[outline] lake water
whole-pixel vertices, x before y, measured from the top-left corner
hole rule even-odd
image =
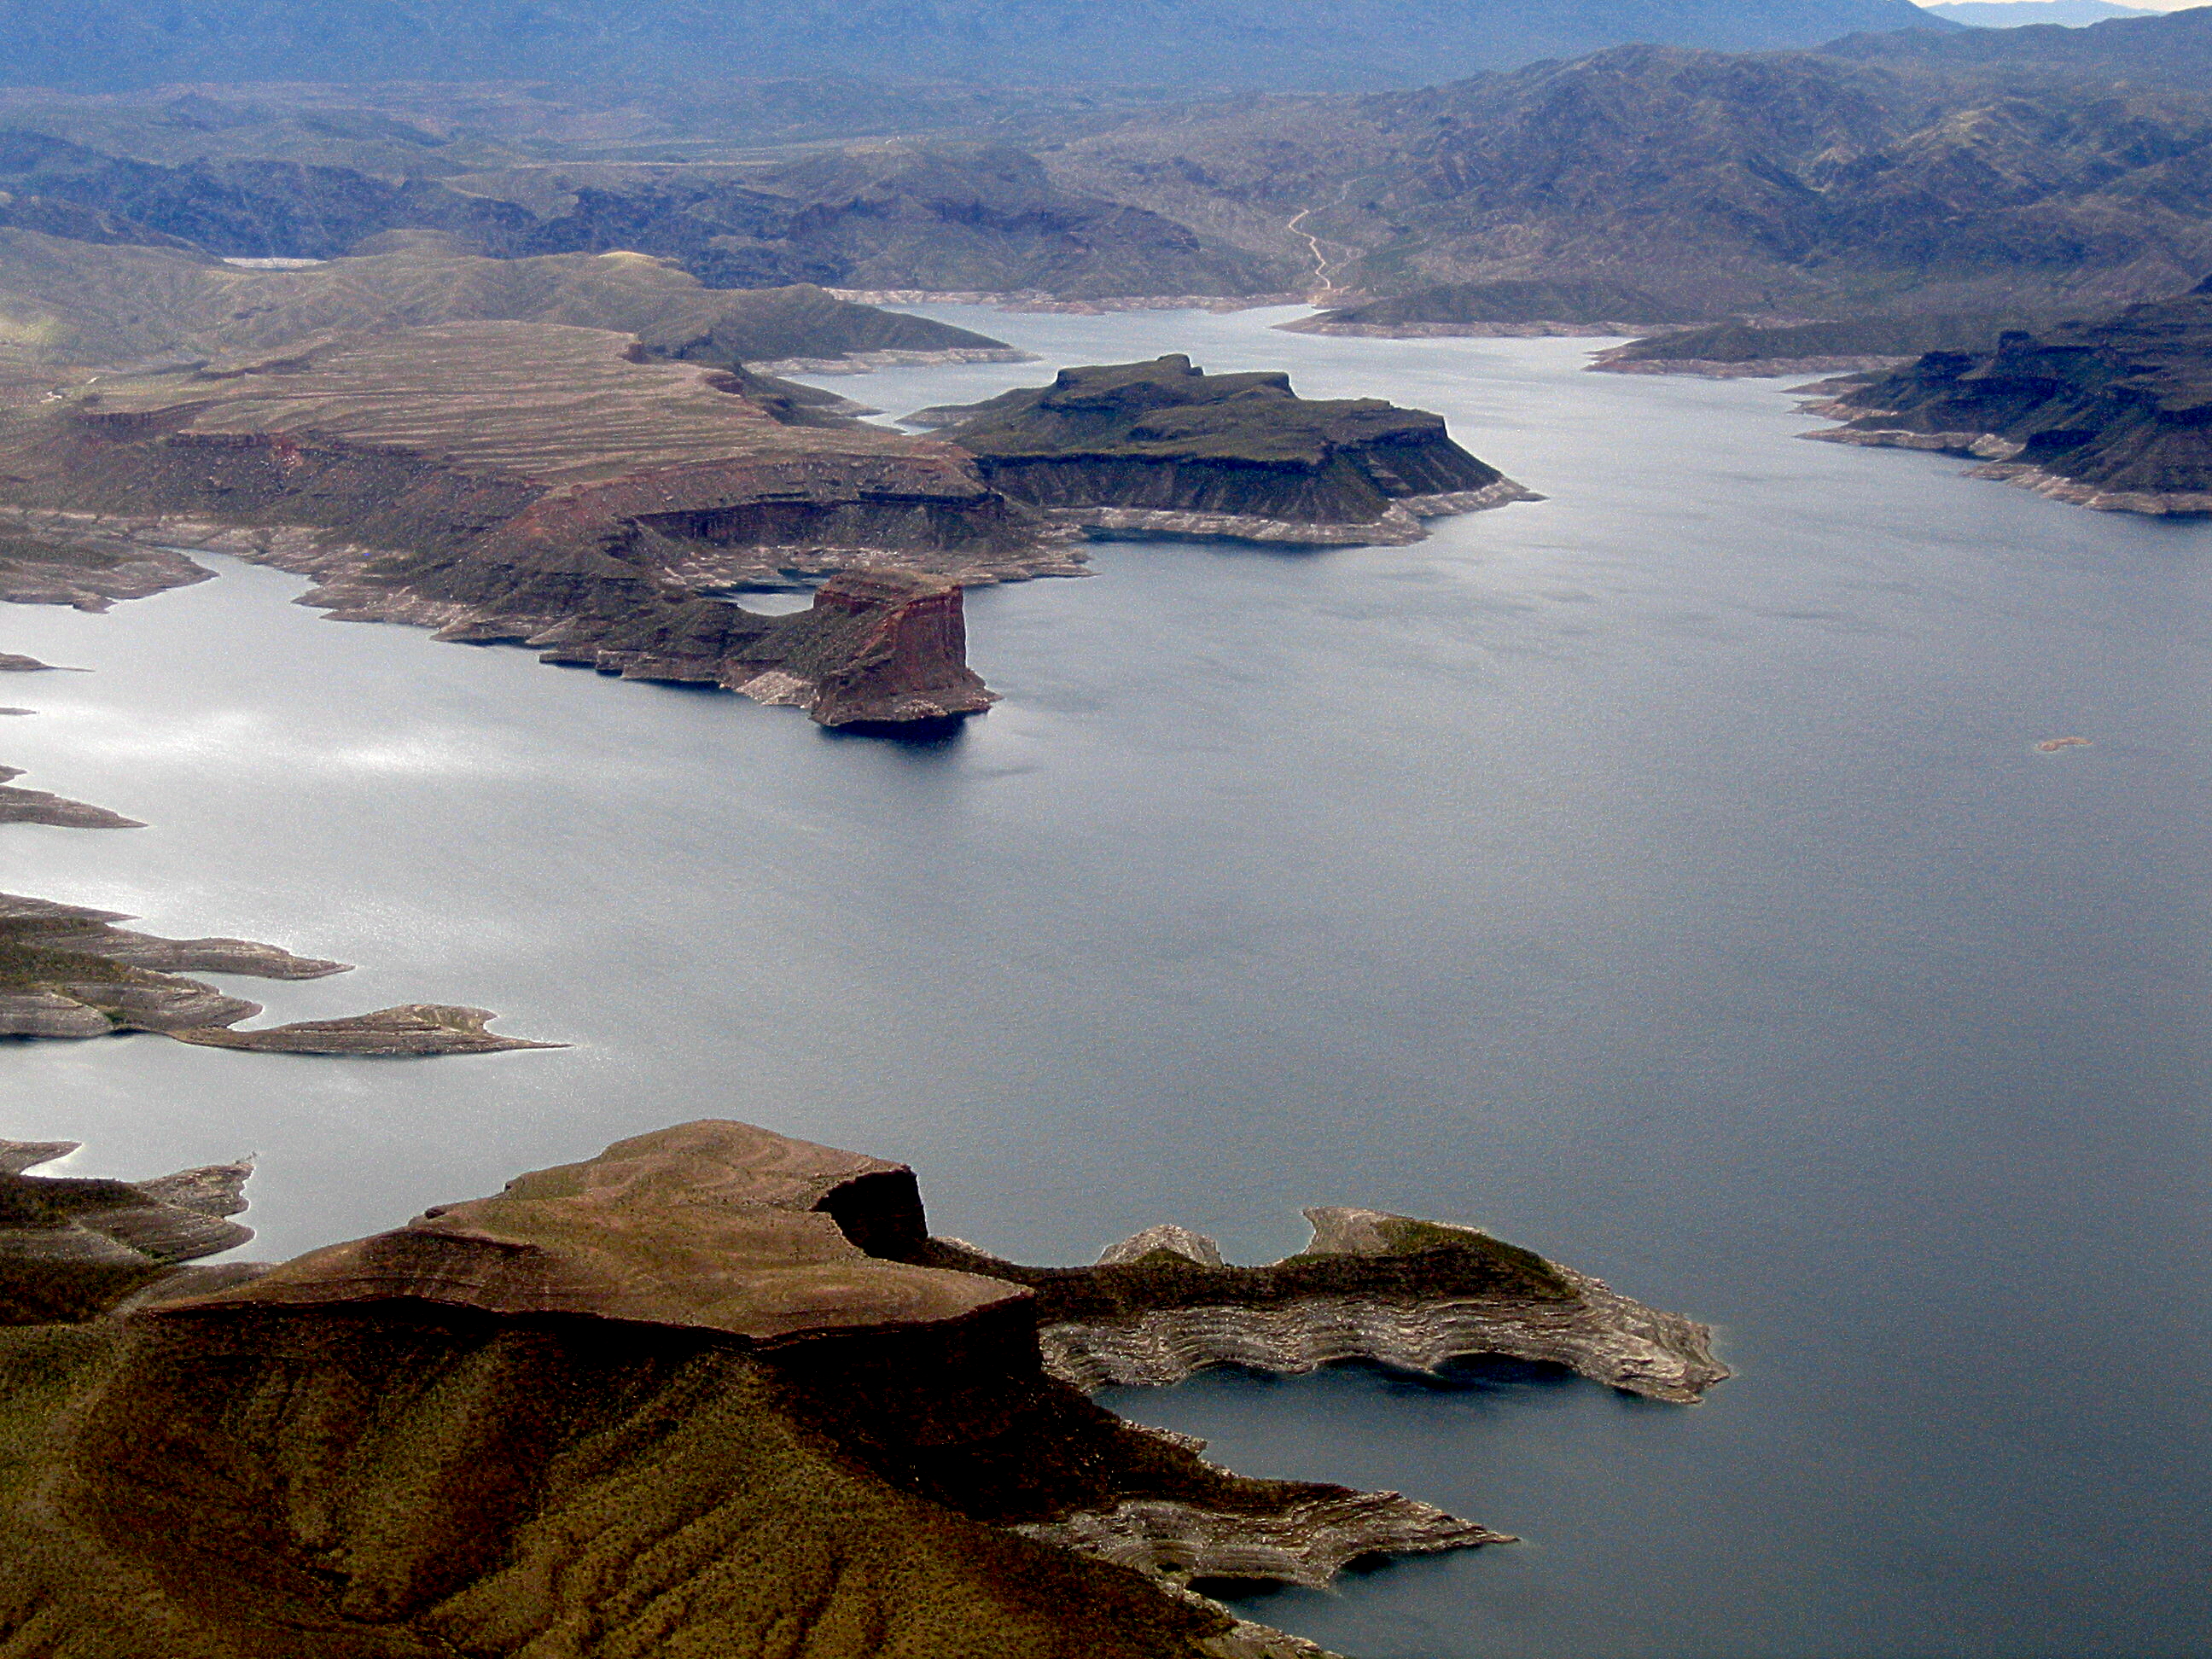
[[[2210,526],[2091,514],[1959,475],[1954,460],[1814,445],[1775,383],[1648,380],[1579,373],[1586,341],[1334,341],[1269,331],[1279,313],[1033,317],[939,310],[1064,363],[1188,350],[1210,368],[1290,368],[1307,394],[1376,394],[1446,412],[1462,442],[1553,499],[1444,522],[1419,546],[1292,555],[1196,544],[1102,544],[1094,576],[971,593],[971,659],[1006,702],[949,742],[916,747],[823,733],[792,710],[593,677],[291,606],[300,580],[226,562],[218,580],[109,613],[0,609],[0,647],[96,672],[7,678],[0,755],[45,787],[148,820],[139,831],[0,830],[6,888],[140,913],[157,932],[240,933],[361,965],[304,986],[231,981],[284,1018],[329,1017],[408,1000],[478,1002],[567,1051],[412,1063],[228,1054],[148,1038],[15,1047],[0,1058],[0,1135],[83,1139],[76,1170],[131,1176],[258,1151],[256,1255],[356,1236],[655,1125],[723,1115],[915,1164],[938,1227],[1030,1260],[1074,1261],[1156,1220],[1199,1227],[1249,1261],[1298,1248],[1301,1204],[1357,1203],[1481,1223],[1654,1303],[1714,1322],[1736,1377],[1688,1411],[1534,1372],[1475,1369],[1443,1387],[1351,1368],[1299,1380],[1217,1375],[1112,1404],[1206,1438],[1238,1470],[1400,1488],[1526,1539],[1254,1601],[1251,1613],[1364,1659],[2193,1656],[2212,1650],[2207,963]],[[1039,365],[889,372],[827,383],[896,411],[1036,381]]]

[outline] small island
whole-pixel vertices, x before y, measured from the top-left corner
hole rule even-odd
[[[1194,537],[1302,545],[1405,544],[1426,536],[1422,520],[1541,498],[1454,443],[1441,416],[1375,399],[1310,400],[1297,397],[1284,373],[1206,374],[1178,353],[1148,362],[1064,368],[1048,386],[1017,389],[975,405],[933,407],[908,417],[908,423],[933,428],[975,457],[982,477],[1003,493],[1095,536]]]
[[[1164,1382],[1208,1364],[1289,1371],[1350,1356],[1424,1370],[1465,1353],[1542,1358],[1650,1399],[1689,1402],[1723,1376],[1703,1328],[1477,1230],[1353,1208],[1315,1210],[1310,1248],[1271,1267],[1224,1266],[1210,1242],[1177,1227],[1148,1229],[1089,1267],[1025,1268],[930,1232],[911,1170],[736,1122],[704,1120],[619,1141],[590,1160],[522,1175],[491,1197],[434,1206],[405,1226],[270,1266],[187,1264],[234,1241],[240,1164],[132,1185],[24,1175],[70,1145],[0,1142],[0,1357],[43,1378],[9,1418],[19,1456],[0,1466],[0,1605],[37,1606],[90,1651],[191,1651],[394,1659],[455,1651],[1017,1655],[1065,1659],[1312,1659],[1318,1649],[1231,1614],[1191,1587],[1225,1577],[1323,1584],[1358,1558],[1504,1544],[1507,1535],[1398,1493],[1240,1476],[1200,1456],[1200,1443],[1130,1425],[1086,1397],[1103,1381]]]

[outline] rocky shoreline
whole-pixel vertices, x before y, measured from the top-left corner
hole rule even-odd
[[[804,374],[819,375],[860,374],[893,367],[933,367],[982,363],[1009,363],[1037,361],[1036,355],[1012,347],[929,349],[890,349],[847,351],[832,356],[794,356],[748,363],[745,367],[758,374],[774,376]]]
[[[629,337],[548,325],[454,324],[311,347],[293,357],[125,382],[14,417],[24,466],[10,487],[18,536],[41,547],[46,568],[109,569],[131,553],[162,562],[166,585],[206,578],[188,550],[225,550],[316,579],[304,601],[343,619],[425,625],[447,641],[529,645],[546,659],[639,678],[715,685],[806,711],[821,724],[864,728],[962,717],[994,700],[965,664],[962,586],[1082,570],[1069,533],[986,485],[968,458],[945,444],[875,429],[791,428],[750,403],[720,370],[642,358]],[[756,586],[784,589],[821,580],[811,611],[760,616],[719,596]]]
[[[1615,351],[1595,353],[1588,367],[1591,371],[1621,374],[1677,375],[1717,380],[1788,377],[1806,374],[1844,374],[1869,373],[1890,368],[1913,361],[1910,356],[1863,354],[1758,358],[1735,360],[1694,358],[1628,358]]]
[[[2000,331],[1985,350],[1932,350],[1900,367],[1832,390],[1834,396],[1802,407],[1844,424],[1802,435],[1825,442],[1947,453],[1979,461],[1967,476],[2011,483],[2050,499],[2095,510],[2160,516],[2212,514],[2212,453],[2202,414],[2212,384],[2212,283],[2172,298],[2128,306],[2106,316]]]
[[[14,786],[12,780],[24,775],[21,769],[0,764],[0,823],[33,823],[71,829],[134,829],[146,827],[143,823],[105,809],[46,792]],[[29,710],[10,710],[14,713],[28,714]]]
[[[154,1033],[191,1044],[259,1052],[395,1057],[477,1054],[562,1046],[508,1037],[485,1030],[489,1011],[444,1005],[408,1005],[340,1019],[242,1030],[232,1029],[264,1012],[261,1006],[186,975],[207,972],[296,981],[349,972],[349,964],[297,956],[277,946],[228,938],[173,939],[118,927],[127,915],[0,892],[0,1038],[79,1040],[132,1033]]]
[[[1310,302],[1306,292],[1283,292],[1240,296],[1212,295],[1140,295],[1091,299],[1067,299],[1041,289],[1012,291],[936,290],[915,289],[832,289],[825,290],[840,300],[871,306],[954,305],[982,306],[1009,312],[1042,314],[1098,315],[1152,310],[1200,310],[1218,314]]]
[[[1358,1559],[1503,1544],[1510,1536],[1399,1493],[1241,1477],[1201,1457],[1199,1442],[1122,1423],[1053,1372],[1045,1334],[1070,1323],[1127,1325],[1170,1312],[1261,1309],[1334,1334],[1333,1304],[1349,1291],[1419,1311],[1487,1307],[1504,1325],[1437,1323],[1444,1348],[1480,1353],[1535,1303],[1571,1309],[1601,1286],[1478,1231],[1363,1210],[1315,1210],[1313,1246],[1266,1268],[1224,1266],[1211,1243],[1176,1228],[1149,1229],[1088,1268],[1026,1268],[929,1233],[911,1170],[732,1122],[706,1120],[618,1142],[592,1160],[522,1176],[490,1198],[434,1206],[404,1228],[270,1266],[182,1264],[240,1242],[241,1164],[131,1185],[24,1176],[70,1144],[0,1143],[0,1354],[43,1352],[57,1386],[14,1407],[6,1425],[33,1454],[0,1469],[0,1616],[35,1605],[100,1649],[128,1626],[170,1631],[169,1648],[314,1659],[337,1640],[361,1659],[415,1659],[434,1645],[519,1659],[568,1631],[592,1630],[592,1650],[757,1651],[770,1632],[842,1659],[896,1650],[1146,1659],[1293,1659],[1321,1650],[1231,1614],[1189,1585],[1228,1577],[1323,1586]],[[1723,1376],[1698,1325],[1606,1293],[1597,1325],[1673,1332],[1694,1395]],[[282,1489],[287,1504],[240,1505],[243,1492]],[[1342,1354],[1397,1363],[1390,1340]]]
[[[1547,498],[1512,480],[1503,479],[1478,489],[1405,498],[1389,502],[1379,518],[1367,522],[1319,523],[1249,515],[1123,507],[1052,507],[1045,509],[1056,522],[1078,527],[1094,538],[1219,539],[1291,546],[1407,545],[1427,538],[1426,519],[1479,512],[1517,502],[1540,501]]]

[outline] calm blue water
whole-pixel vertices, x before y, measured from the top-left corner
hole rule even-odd
[[[0,1055],[0,1134],[83,1139],[76,1169],[132,1176],[257,1150],[257,1254],[363,1233],[650,1126],[719,1114],[914,1162],[939,1228],[1033,1260],[1072,1261],[1162,1218],[1212,1231],[1246,1260],[1297,1248],[1300,1204],[1351,1201],[1474,1221],[1717,1326],[1737,1377],[1688,1412],[1525,1372],[1476,1370],[1445,1389],[1352,1369],[1295,1381],[1217,1375],[1113,1404],[1208,1438],[1234,1468],[1405,1489],[1527,1540],[1258,1601],[1252,1613],[1365,1659],[2192,1656],[2210,1651],[2207,1193],[2209,526],[2093,514],[1958,476],[1956,462],[1793,442],[1808,423],[1774,388],[1582,374],[1583,342],[1340,342],[1270,332],[1271,315],[1045,318],[941,311],[1062,362],[1188,350],[1208,368],[1289,367],[1309,394],[1376,393],[1444,411],[1469,447],[1554,499],[1449,522],[1418,547],[1287,555],[1193,544],[1102,544],[1093,577],[972,593],[971,658],[1007,701],[950,744],[912,748],[824,735],[791,711],[541,668],[526,653],[431,646],[410,630],[331,624],[286,602],[303,584],[253,568],[105,615],[0,610],[0,646],[97,672],[9,678],[0,755],[47,787],[148,819],[144,831],[0,830],[0,885],[140,913],[160,931],[239,933],[362,964],[333,981],[240,989],[297,1018],[422,999],[480,1002],[563,1053],[382,1065],[228,1054],[142,1037]],[[896,411],[1035,380],[1042,366],[979,366],[827,382]]]

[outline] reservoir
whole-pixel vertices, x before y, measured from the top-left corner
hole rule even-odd
[[[1946,458],[1808,444],[1784,386],[1585,374],[1586,340],[1340,340],[1273,331],[1288,312],[1049,316],[938,307],[930,313],[1025,346],[1042,363],[898,369],[821,383],[896,413],[1036,383],[1057,366],[1186,351],[1208,370],[1287,368],[1306,397],[1372,395],[1446,414],[1460,441],[1549,500],[1437,522],[1418,545],[1287,553],[1205,543],[1098,543],[1090,576],[969,592],[969,661],[1006,700],[949,740],[842,737],[734,696],[619,682],[304,610],[300,579],[220,559],[217,580],[95,615],[0,606],[0,647],[94,672],[7,677],[0,754],[23,781],[146,820],[143,830],[0,830],[0,887],[140,915],[155,933],[237,934],[360,965],[319,982],[222,981],[292,1020],[422,1000],[478,1004],[562,1051],[417,1062],[234,1054],[149,1037],[11,1045],[0,1056],[0,1136],[85,1141],[70,1172],[134,1176],[256,1152],[250,1255],[273,1258],[370,1231],[652,1127],[718,1115],[915,1164],[936,1228],[1028,1261],[1074,1261],[1160,1220],[1214,1234],[1232,1260],[1271,1261],[1305,1243],[1301,1205],[1351,1203],[1482,1224],[1652,1304],[1712,1322],[1735,1377],[1686,1411],[1529,1368],[1474,1365],[1437,1380],[1351,1367],[1289,1380],[1219,1372],[1108,1404],[1206,1440],[1234,1469],[1401,1490],[1523,1540],[1246,1600],[1240,1610],[1362,1659],[2171,1659],[2205,1653],[2212,1607],[2203,1522],[2212,1492],[2211,1002],[2212,525],[2091,513],[1978,480]]]

